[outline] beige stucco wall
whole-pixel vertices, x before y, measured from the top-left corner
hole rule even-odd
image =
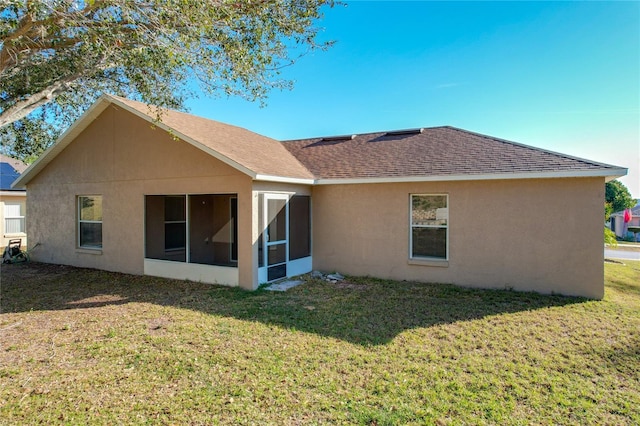
[[[313,188],[313,269],[402,280],[450,283],[471,287],[500,288],[601,298],[603,294],[603,242],[602,238],[604,190],[604,178],[577,178],[571,179],[504,180],[484,181],[317,186]],[[409,262],[409,196],[413,194],[449,194],[449,262]]]
[[[176,140],[133,115],[110,106],[28,184],[28,210],[27,231],[31,244],[42,244],[33,253],[34,260],[138,274],[144,274],[144,195],[233,193],[238,195],[238,245],[239,283],[243,288],[257,288],[258,201],[260,192],[283,192],[312,195],[312,254],[315,269],[386,278],[451,283],[474,287],[507,288],[601,298],[603,294],[603,246],[602,235],[604,187],[603,178],[552,179],[313,186],[252,182],[250,178],[183,141]],[[409,262],[409,195],[413,194],[449,194],[449,260],[445,262]],[[103,195],[103,247],[100,251],[77,249],[77,195]]]
[[[17,203],[21,205],[21,212],[24,217],[25,215],[25,221],[27,220],[26,215],[26,193],[21,191],[2,191],[0,194],[0,248],[6,247],[11,239],[21,238],[21,246],[23,250],[27,248],[27,233],[7,233],[5,227],[5,203]]]
[[[175,140],[162,130],[152,128],[150,124],[131,114],[110,106],[27,185],[29,216],[27,228],[32,243],[40,242],[41,246],[32,255],[36,261],[95,268],[137,274],[144,273],[144,195],[234,193],[238,195],[238,224],[251,223],[253,196],[250,178],[183,141]],[[77,249],[76,199],[77,195],[103,195],[103,247],[100,251]],[[239,249],[238,256],[240,285],[251,289],[255,286],[252,232],[250,226],[239,226]]]

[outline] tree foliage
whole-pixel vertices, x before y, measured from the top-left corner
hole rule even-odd
[[[605,215],[607,220],[612,213],[624,210],[625,209],[635,207],[636,202],[632,197],[627,187],[618,180],[612,180],[614,181],[607,182],[605,188]]]
[[[198,86],[205,94],[237,96],[250,100],[264,100],[270,89],[291,87],[291,82],[281,79],[279,71],[310,50],[328,48],[331,42],[317,42],[319,29],[315,26],[321,15],[323,6],[334,6],[332,0],[0,0],[0,135],[3,151],[21,158],[28,158],[46,148],[61,129],[72,122],[104,91],[164,107],[181,109],[186,98],[194,95]]]

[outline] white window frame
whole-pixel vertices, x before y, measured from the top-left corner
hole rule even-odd
[[[449,227],[450,223],[449,216],[449,195],[440,193],[417,193],[415,194],[411,193],[409,199],[409,259],[414,260],[443,261],[449,261]],[[446,219],[446,225],[413,225],[413,197],[421,197],[419,196],[441,197],[445,197],[446,203],[447,218]],[[446,235],[446,251],[445,258],[437,257],[414,255],[413,252],[413,228],[426,228],[445,229]]]
[[[23,209],[23,204],[19,202],[4,202],[4,231],[5,235],[25,235],[25,217]],[[13,220],[19,219],[19,231],[15,232],[9,232],[8,220]],[[8,211],[7,206],[18,206],[19,208],[20,215],[16,216],[8,215],[7,213]]]
[[[103,240],[101,239],[99,246],[95,245],[81,245],[81,223],[99,223],[102,229],[103,220],[98,221],[94,220],[85,220],[81,219],[81,200],[84,198],[100,198],[102,203],[102,195],[79,195],[76,197],[77,217],[77,247],[81,249],[94,250],[102,250],[103,246]]]

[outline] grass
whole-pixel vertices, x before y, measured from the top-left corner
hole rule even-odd
[[[603,301],[502,291],[471,290],[445,285],[387,281],[353,277],[335,284],[314,280],[283,293],[262,291],[252,292],[200,284],[41,264],[3,266],[0,325],[0,424],[351,424],[374,425],[411,424],[616,424],[640,424],[640,261],[606,265],[606,295]]]

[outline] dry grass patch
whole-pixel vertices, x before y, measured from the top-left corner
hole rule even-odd
[[[0,423],[146,424],[451,424],[640,424],[640,262],[606,265],[607,284],[605,301],[500,291],[469,290],[446,285],[409,283],[357,278],[333,284],[314,280],[284,293],[261,291],[251,293],[222,287],[41,264],[3,266],[0,325]]]

